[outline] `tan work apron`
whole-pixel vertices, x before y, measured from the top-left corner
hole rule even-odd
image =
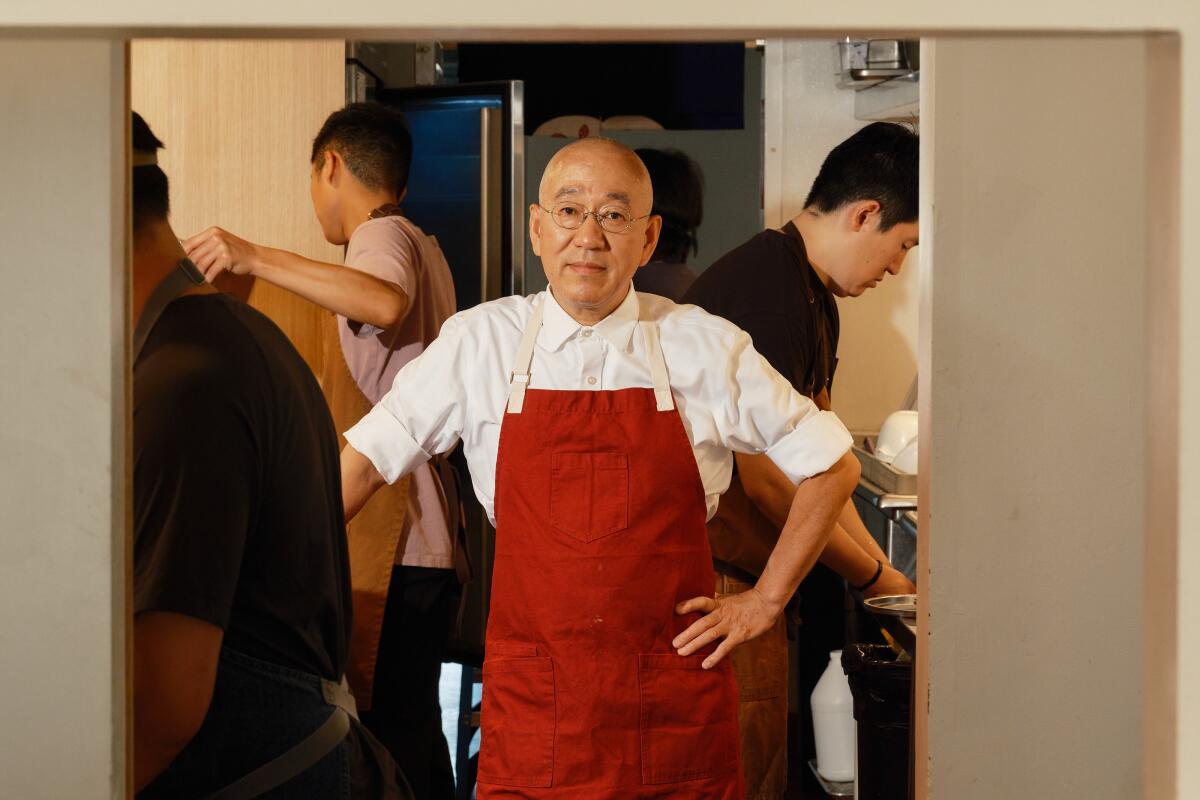
[[[375,493],[347,526],[352,592],[353,621],[349,659],[346,668],[346,677],[354,693],[359,709],[366,710],[371,707],[373,682],[386,603],[398,546],[408,508],[410,477],[406,476]],[[346,443],[340,432],[349,429],[371,410],[372,404],[364,395],[351,375],[341,348],[337,317],[327,312],[322,334],[324,355],[320,383],[326,397],[342,448]]]

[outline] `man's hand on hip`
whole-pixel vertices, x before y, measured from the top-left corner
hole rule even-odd
[[[715,666],[738,645],[762,634],[770,629],[781,610],[772,606],[760,592],[752,588],[747,591],[714,599],[710,597],[696,597],[677,605],[675,611],[680,615],[698,612],[706,614],[674,639],[672,644],[681,656],[687,656],[719,639],[721,644],[702,663],[703,668],[710,669]]]

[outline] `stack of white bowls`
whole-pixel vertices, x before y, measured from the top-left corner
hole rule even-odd
[[[879,434],[875,449],[875,457],[899,471],[911,474],[917,474],[917,450],[918,416],[916,411],[903,410],[892,413],[884,422]]]

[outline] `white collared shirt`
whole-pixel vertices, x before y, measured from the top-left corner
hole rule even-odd
[[[640,317],[656,323],[677,406],[694,453],[706,495],[709,519],[730,482],[733,451],[768,455],[795,483],[826,470],[850,448],[851,436],[832,412],[823,412],[797,391],[754,350],[749,335],[725,320],[694,307],[632,290],[614,312],[592,327],[580,325],[561,308],[548,291],[525,297],[509,296],[459,313],[445,323],[437,340],[398,373],[389,393],[344,436],[353,448],[367,457],[389,483],[462,440],[476,495],[493,523],[497,450],[514,356],[536,302],[547,303],[534,350],[529,388],[598,391],[652,386],[643,336],[635,336]]]

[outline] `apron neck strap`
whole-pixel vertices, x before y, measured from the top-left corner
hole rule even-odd
[[[639,319],[639,326],[642,331],[646,349],[647,359],[656,400],[656,407],[658,411],[672,411],[675,407],[673,397],[670,387],[666,365],[659,338],[658,326],[651,320]]]
[[[204,276],[189,259],[183,258],[157,285],[148,299],[137,321],[132,338],[132,358],[135,363],[147,339],[155,324],[170,303],[185,292],[205,282]]]
[[[530,382],[530,370],[535,342],[544,317],[545,300],[536,305],[523,333],[510,376],[510,388],[507,409],[508,413],[517,414],[522,412],[525,394]],[[637,323],[642,332],[646,350],[646,354],[658,411],[672,411],[675,407],[666,366],[660,343],[657,324],[650,320],[641,317]]]
[[[508,413],[518,414],[522,412],[524,398],[530,379],[530,370],[534,345],[543,321],[545,300],[536,305],[523,333],[510,376],[510,387],[508,407]]]

